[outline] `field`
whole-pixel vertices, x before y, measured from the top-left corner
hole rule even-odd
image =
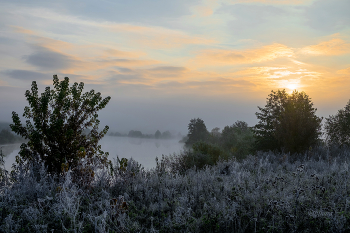
[[[146,170],[134,160],[130,160],[126,163],[115,161],[112,169],[95,171],[94,181],[89,186],[79,185],[72,182],[71,173],[67,172],[66,176],[59,180],[47,175],[44,168],[39,165],[34,166],[28,171],[18,168],[16,172],[2,177],[0,207],[1,232],[345,232],[350,230],[350,218],[349,205],[350,201],[349,168],[350,150],[346,148],[340,149],[314,148],[316,149],[298,157],[280,154],[262,153],[247,158],[239,162],[234,160],[222,161],[214,166],[210,166],[198,171],[194,168],[181,173],[171,170],[170,157],[162,157],[155,169]]]

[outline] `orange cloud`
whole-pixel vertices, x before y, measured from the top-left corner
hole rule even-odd
[[[105,50],[103,56],[101,57],[124,57],[133,58],[142,56],[146,55],[146,53],[140,52],[131,52],[118,50],[116,49],[112,49],[110,48]]]
[[[328,41],[325,41],[318,44],[305,47],[300,50],[300,53],[308,55],[326,55],[330,56],[339,55],[343,54],[350,53],[350,43],[338,38],[335,38]]]
[[[312,0],[238,0],[233,2],[246,3],[261,3],[266,4],[283,5],[299,5],[306,4],[312,2]]]
[[[345,69],[339,70],[338,69],[337,74],[341,74],[350,75],[350,67]]]
[[[248,63],[256,63],[266,61],[273,60],[280,57],[293,57],[294,53],[292,49],[284,45],[275,43],[275,44],[264,46],[260,48],[256,49],[238,50],[205,50],[200,52],[193,61],[193,63],[203,65],[230,65]]]
[[[22,27],[18,26],[11,26],[15,31],[20,33],[25,34],[31,35],[34,34],[34,31],[26,29]]]
[[[189,35],[180,31],[165,28],[157,27],[153,27],[137,26],[129,24],[113,24],[108,26],[112,31],[119,34],[120,33],[128,37],[130,41],[132,41],[139,46],[139,45],[147,47],[158,48],[177,48],[185,45],[194,44],[196,45],[201,44],[211,44],[215,43],[215,40],[202,37]]]

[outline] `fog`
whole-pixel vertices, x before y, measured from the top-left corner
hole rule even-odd
[[[118,157],[121,158],[132,158],[141,164],[144,168],[149,169],[155,167],[156,163],[155,159],[156,157],[161,158],[162,154],[169,155],[175,153],[179,153],[183,148],[184,143],[179,143],[179,139],[153,139],[137,138],[123,137],[105,136],[100,142],[101,147],[104,152],[109,152],[109,156],[108,158],[112,161]],[[18,153],[20,149],[20,144],[13,144],[1,146],[5,157],[5,167],[9,172],[13,163],[15,163],[15,158]]]

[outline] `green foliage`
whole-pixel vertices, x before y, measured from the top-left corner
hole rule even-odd
[[[168,164],[170,170],[179,172],[182,174],[188,170],[194,167],[201,169],[207,166],[211,166],[216,164],[221,160],[226,160],[229,158],[229,154],[224,150],[217,145],[212,144],[203,142],[198,142],[192,145],[191,149],[186,150],[177,155],[169,156],[163,158],[161,164]]]
[[[340,109],[336,115],[334,116],[329,116],[329,118],[326,118],[325,130],[326,130],[328,137],[329,143],[339,145],[350,145],[350,100],[345,107],[344,109]]]
[[[300,153],[317,144],[320,132],[322,118],[317,117],[315,114],[317,109],[313,107],[310,97],[303,92],[294,91],[290,96],[285,90],[281,91],[279,90],[276,92],[272,91],[267,99],[267,103],[264,108],[258,107],[260,111],[255,114],[259,120],[258,124],[254,128],[254,132],[256,136],[256,149],[265,151],[272,150],[284,151],[294,153]]]
[[[18,164],[27,164],[30,162],[44,162],[50,174],[62,174],[63,170],[72,169],[76,168],[83,161],[87,164],[96,164],[100,163],[106,165],[108,153],[101,152],[101,147],[97,142],[108,132],[108,125],[100,132],[98,132],[99,121],[97,112],[105,107],[111,98],[109,97],[102,99],[101,94],[92,90],[83,94],[84,83],[74,83],[72,87],[69,87],[69,77],[60,82],[56,74],[53,79],[54,90],[47,86],[44,93],[39,96],[37,84],[33,80],[31,90],[25,91],[25,96],[30,105],[24,108],[23,117],[27,118],[25,127],[23,126],[17,112],[12,112],[12,116],[13,122],[10,126],[13,131],[28,140],[28,143],[23,143],[16,160]],[[85,129],[91,129],[88,134],[84,134]]]
[[[255,140],[253,132],[246,122],[242,121],[238,121],[231,126],[226,126],[223,130],[221,134],[221,139],[220,141],[223,148],[228,151],[234,156],[239,159],[241,159],[254,152],[254,144]]]
[[[186,142],[185,143],[186,146],[190,146],[197,142],[201,141],[205,142],[209,140],[210,135],[203,120],[199,118],[195,118],[191,119],[189,124],[188,127],[188,138]]]

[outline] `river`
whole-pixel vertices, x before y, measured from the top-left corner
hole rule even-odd
[[[100,142],[101,147],[104,152],[109,152],[109,159],[113,161],[113,158],[117,158],[117,156],[120,158],[132,158],[141,164],[144,168],[149,169],[156,166],[155,157],[161,158],[162,154],[167,155],[175,153],[179,153],[183,148],[184,143],[179,143],[179,139],[151,139],[137,138],[121,137],[105,136]],[[12,144],[10,145],[4,145],[0,146],[5,156],[5,168],[10,171],[12,164],[15,163],[15,158],[18,153],[20,149],[20,144]]]

